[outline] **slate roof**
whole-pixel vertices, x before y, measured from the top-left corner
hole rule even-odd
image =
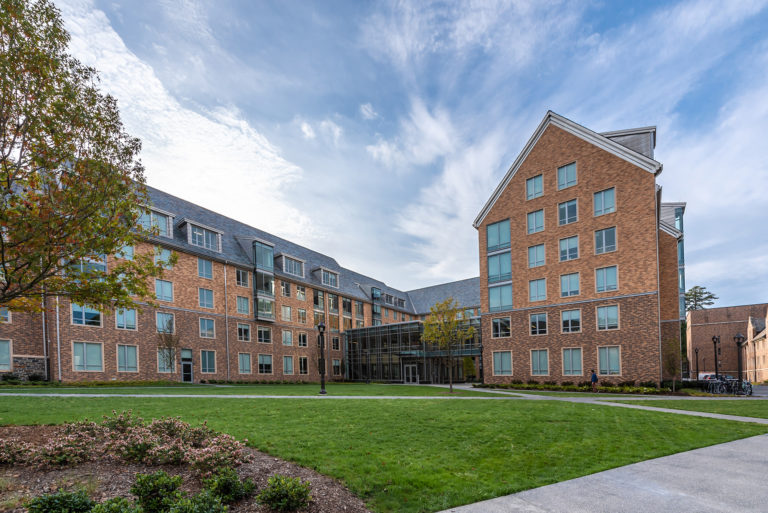
[[[649,127],[635,128],[599,133],[609,139],[649,158],[653,159],[656,142],[656,126],[647,126]]]
[[[408,291],[407,294],[417,314],[424,314],[429,313],[430,309],[435,303],[443,301],[449,297],[453,297],[462,307],[467,308],[480,307],[480,277],[474,278],[466,279]]]

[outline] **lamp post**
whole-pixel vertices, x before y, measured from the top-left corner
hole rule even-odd
[[[720,342],[720,336],[716,335],[712,337],[714,353],[715,367],[715,371],[716,379],[719,379],[718,364],[718,345]]]
[[[321,389],[319,393],[324,396],[327,393],[325,389],[325,368],[324,345],[324,338],[325,326],[323,322],[320,322],[317,327],[319,334],[320,357],[319,364],[319,368],[321,380]]]
[[[738,378],[739,384],[741,387],[742,379],[742,350],[745,338],[740,332],[734,337],[734,342],[736,343],[738,355]]]
[[[699,372],[699,360],[698,358],[699,348],[695,348],[694,350],[696,357],[696,379],[698,380],[700,375]]]

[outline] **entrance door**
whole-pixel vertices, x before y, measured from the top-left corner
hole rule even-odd
[[[189,383],[193,383],[192,351],[188,349],[182,349],[181,358],[182,382]]]
[[[417,371],[417,365],[413,364],[404,365],[404,383],[417,384],[419,383],[419,379]]]

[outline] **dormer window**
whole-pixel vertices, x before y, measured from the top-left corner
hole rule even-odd
[[[394,304],[394,298],[393,296],[389,294],[385,294],[384,297],[385,304],[386,303],[392,305]]]
[[[196,225],[190,224],[189,227],[189,243],[193,245],[214,251],[220,252],[220,233]]]
[[[264,270],[272,271],[274,264],[274,249],[272,245],[259,241],[254,241],[253,245],[256,267]]]
[[[156,227],[158,236],[172,238],[172,233],[171,229],[172,221],[172,215],[154,210],[144,210],[141,214],[137,223],[147,231],[151,231]]]
[[[294,258],[286,256],[283,256],[283,271],[288,274],[303,278],[304,276],[304,262]]]
[[[373,300],[379,300],[381,297],[381,289],[376,287],[372,287],[371,290],[371,295]]]
[[[329,286],[331,287],[338,288],[338,277],[339,277],[338,273],[333,272],[322,268],[322,281],[323,285]]]

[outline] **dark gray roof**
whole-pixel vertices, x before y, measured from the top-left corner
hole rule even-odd
[[[453,297],[462,307],[467,308],[480,307],[480,277],[466,279],[413,290],[406,292],[417,314],[424,314],[429,313],[431,307],[437,303],[445,300],[449,297]]]
[[[652,159],[654,158],[654,152],[656,141],[656,126],[650,126],[648,127],[629,129],[600,133],[605,137],[623,146]]]
[[[301,279],[284,273],[281,268],[275,267],[274,273],[277,278],[284,276],[292,281],[299,281],[311,287],[330,291],[352,298],[370,301],[371,287],[379,287],[383,293],[405,300],[405,309],[398,309],[411,313],[415,312],[406,292],[395,289],[380,281],[342,267],[333,258],[245,224],[154,188],[147,187],[152,207],[162,210],[174,215],[173,241],[164,237],[154,237],[157,242],[172,246],[183,251],[219,260],[226,260],[233,264],[251,269],[255,266],[252,251],[252,240],[259,239],[274,245],[274,255],[286,254],[305,261],[305,278]],[[221,242],[222,248],[221,253],[188,244],[182,225],[182,220],[198,223],[222,232]],[[322,285],[318,274],[311,271],[320,267],[339,273],[339,290]],[[393,305],[384,305],[391,309]]]

